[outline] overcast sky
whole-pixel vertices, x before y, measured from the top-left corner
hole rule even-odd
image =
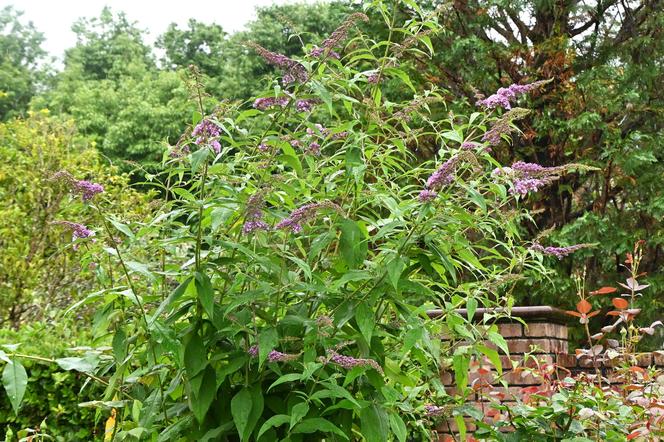
[[[311,0],[194,0],[190,1],[184,0],[0,0],[0,8],[11,4],[18,10],[24,11],[23,19],[32,21],[37,29],[44,34],[46,40],[43,46],[51,55],[61,58],[65,50],[75,44],[76,38],[70,27],[78,18],[98,16],[104,6],[109,6],[115,11],[124,11],[131,20],[138,21],[140,27],[146,29],[149,33],[147,41],[152,44],[157,36],[164,32],[169,24],[174,22],[184,27],[190,17],[206,23],[217,23],[227,32],[239,31],[249,21],[255,18],[255,7],[260,6],[302,2],[315,3]]]

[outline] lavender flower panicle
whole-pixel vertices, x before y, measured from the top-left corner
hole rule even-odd
[[[298,354],[288,354],[284,353],[274,350],[272,350],[268,355],[268,362],[272,363],[281,362],[289,362],[294,360],[298,358]]]
[[[310,203],[300,207],[292,212],[289,217],[285,218],[274,227],[277,229],[290,229],[294,233],[300,233],[303,228],[302,224],[307,221],[313,219],[321,209],[332,209],[337,211],[341,211],[340,207],[334,203],[329,201],[326,201],[318,203]]]
[[[438,189],[454,181],[455,175],[455,169],[457,164],[459,160],[459,156],[455,155],[440,166],[428,179],[426,183],[426,188],[433,190]]]
[[[289,97],[264,97],[258,98],[253,102],[253,107],[259,110],[265,110],[271,107],[277,106],[284,107],[290,102]]]
[[[72,231],[72,242],[79,238],[82,239],[87,238],[95,236],[95,232],[87,228],[85,225],[68,221],[55,221],[54,223],[65,227]]]
[[[326,48],[322,47],[314,46],[309,54],[314,57],[319,58],[323,57],[326,53]],[[327,57],[334,59],[340,59],[340,55],[336,52],[330,49],[327,49]]]
[[[321,48],[326,49],[331,49],[337,46],[341,41],[345,39],[350,29],[356,21],[368,22],[369,20],[368,16],[365,14],[357,12],[359,13],[354,13],[348,16],[344,22],[321,44]]]
[[[257,345],[253,345],[247,350],[247,354],[252,357],[257,357],[258,355],[258,347]]]
[[[320,154],[320,143],[314,141],[310,143],[308,148],[305,152],[312,155],[317,156],[321,155]]]
[[[579,244],[570,246],[562,247],[555,247],[551,246],[547,247],[544,247],[538,243],[534,243],[530,248],[532,250],[537,251],[546,255],[550,256],[554,256],[559,259],[561,259],[566,256],[580,249],[590,247],[586,244]]]
[[[92,199],[96,195],[104,192],[104,187],[99,184],[84,180],[79,180],[74,183],[74,187],[77,191],[81,193],[83,201],[88,201]]]
[[[327,361],[338,365],[344,368],[349,370],[357,367],[361,367],[372,368],[378,372],[382,375],[384,374],[382,367],[373,359],[357,358],[342,355],[333,350],[328,351],[328,356]]]
[[[76,180],[69,172],[62,170],[55,173],[51,178],[52,180],[61,181],[70,186],[71,190],[75,193],[80,193],[82,197],[83,201],[88,201],[98,194],[104,192],[104,188],[102,185],[85,180]]]
[[[492,176],[503,176],[511,180],[511,185],[510,194],[524,196],[531,192],[536,192],[541,188],[551,183],[557,179],[558,175],[563,169],[562,167],[545,167],[535,163],[528,163],[520,161],[515,163],[510,167],[502,167],[494,169]]]
[[[436,192],[428,189],[425,189],[420,192],[418,196],[418,200],[423,203],[427,203],[433,201],[438,195]]]
[[[477,102],[478,105],[488,108],[493,108],[502,107],[508,110],[511,109],[511,103],[517,99],[519,95],[527,93],[548,82],[549,81],[539,81],[529,84],[523,85],[513,84],[506,88],[502,87],[498,89],[496,93],[488,97]]]
[[[264,193],[259,190],[248,199],[246,209],[245,222],[242,229],[243,234],[247,235],[257,230],[270,230],[270,226],[263,221]]]
[[[471,150],[477,147],[477,144],[473,142],[468,141],[464,141],[461,145],[461,149],[467,150]]]
[[[284,70],[285,73],[282,79],[284,84],[289,84],[295,82],[305,83],[309,77],[305,67],[302,64],[283,55],[272,52],[255,43],[248,44],[267,62]]]
[[[218,140],[213,138],[220,136],[220,128],[209,119],[204,119],[196,126],[192,132],[192,136],[197,137],[194,143],[197,145],[208,145],[218,155],[221,151],[221,145]]]
[[[424,406],[425,410],[425,414],[430,417],[437,417],[443,415],[444,411],[444,407],[429,404]]]

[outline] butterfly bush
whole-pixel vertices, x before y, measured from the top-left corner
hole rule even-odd
[[[504,316],[522,272],[547,273],[520,235],[518,195],[536,190],[565,171],[521,162],[498,169],[483,137],[491,130],[499,134],[496,143],[508,142],[503,135],[516,132],[518,107],[498,116],[487,106],[476,119],[461,115],[439,118],[451,108],[436,88],[411,92],[407,80],[418,73],[408,55],[422,56],[429,29],[439,29],[434,17],[400,23],[401,12],[397,10],[390,39],[378,43],[362,32],[370,14],[354,13],[314,50],[291,58],[250,43],[266,64],[276,67],[289,91],[274,92],[273,85],[247,102],[222,102],[212,111],[195,102],[194,127],[178,141],[178,157],[164,156],[164,171],[153,177],[165,194],[153,218],[132,222],[105,215],[106,254],[98,259],[98,275],[113,274],[102,295],[89,298],[99,304],[98,327],[111,342],[114,354],[99,360],[98,375],[114,377],[104,397],[116,397],[129,407],[118,407],[117,438],[130,438],[137,422],[151,422],[144,431],[156,440],[222,438],[230,440],[280,440],[305,434],[312,440],[354,440],[360,433],[372,441],[433,439],[431,415],[461,414],[471,387],[463,380],[471,359],[492,351],[482,343],[488,336],[495,340],[497,328],[491,323],[476,325],[456,311],[473,299],[476,306],[503,308],[494,320]],[[438,385],[442,365],[456,367],[459,382],[457,398],[442,393]],[[501,92],[508,102],[533,87]],[[420,146],[440,146],[431,157],[422,154]],[[226,155],[219,155],[219,138],[223,127]],[[376,82],[363,81],[367,72],[376,73]],[[496,182],[514,187],[510,193]],[[441,343],[442,333],[452,338]]]

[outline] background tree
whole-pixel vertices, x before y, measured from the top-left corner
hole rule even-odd
[[[44,71],[40,64],[44,60],[46,53],[41,46],[44,40],[43,34],[37,31],[31,21],[26,24],[21,22],[22,13],[16,10],[11,6],[7,6],[0,11],[0,120],[5,120],[10,117],[19,115],[26,110],[31,99],[37,91],[39,83],[43,79]]]
[[[534,111],[526,122],[523,135],[514,137],[512,145],[504,143],[496,148],[497,157],[504,163],[521,160],[552,166],[570,162],[580,162],[599,167],[600,173],[582,175],[570,174],[546,192],[527,201],[531,208],[541,210],[535,218],[539,228],[561,227],[563,231],[552,240],[563,244],[598,243],[597,248],[577,254],[578,259],[561,266],[555,290],[540,284],[529,289],[522,302],[555,302],[551,296],[572,287],[569,275],[572,268],[587,265],[591,277],[613,279],[622,271],[620,256],[630,250],[633,239],[642,238],[648,242],[644,271],[662,268],[664,233],[660,221],[664,212],[664,197],[661,186],[664,135],[661,124],[663,107],[662,66],[664,59],[664,2],[657,0],[619,2],[615,1],[526,1],[508,2],[492,0],[428,4],[431,9],[437,8],[443,28],[432,40],[438,55],[433,63],[426,63],[428,80],[451,92],[453,110],[475,106],[477,92],[489,94],[510,84],[553,79],[530,104]],[[662,278],[653,278],[653,301],[659,309],[663,305],[655,299],[664,287]],[[614,266],[606,265],[606,256],[615,256]],[[413,14],[409,8],[403,7],[403,14]]]

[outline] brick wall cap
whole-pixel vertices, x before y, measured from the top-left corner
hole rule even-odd
[[[510,315],[513,318],[521,318],[529,322],[538,321],[549,322],[559,324],[568,324],[573,319],[562,310],[551,306],[519,306],[511,308]],[[475,312],[472,321],[480,321],[483,317],[485,313],[492,314],[501,313],[507,310],[503,308],[478,308]],[[433,319],[441,317],[444,311],[436,309],[427,311],[428,316]],[[465,317],[467,316],[467,309],[457,309],[456,312]]]

